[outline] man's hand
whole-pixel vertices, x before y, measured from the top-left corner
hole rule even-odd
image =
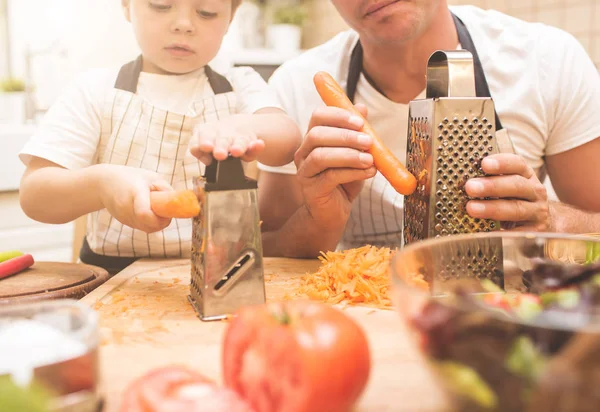
[[[475,218],[499,220],[504,223],[511,222],[517,226],[513,230],[545,232],[553,230],[546,189],[537,177],[533,169],[527,165],[521,156],[510,154],[497,154],[485,158],[482,162],[482,168],[488,176],[469,180],[465,186],[466,193],[476,200],[468,201],[467,208],[468,214]],[[484,200],[484,198],[491,198],[494,200]]]
[[[297,177],[302,190],[305,206],[315,222],[325,230],[332,230],[341,234],[349,217],[352,203],[359,193],[365,180],[372,177],[376,174],[372,156],[365,152],[374,144],[371,137],[360,132],[365,120],[342,109],[326,107],[317,110],[313,113],[307,134],[295,156],[295,162],[298,171]],[[356,107],[366,115],[366,109],[363,105]]]
[[[325,107],[316,110],[313,114],[305,137],[300,147],[295,154],[296,176],[285,175],[263,174],[259,185],[261,204],[261,216],[264,220],[263,231],[263,246],[266,255],[308,258],[315,258],[323,251],[335,250],[344,232],[352,207],[352,203],[359,193],[365,180],[376,174],[372,156],[367,153],[373,143],[372,138],[361,133],[364,122],[363,118],[338,108]],[[265,200],[281,195],[282,191],[288,192],[285,200],[276,203]],[[366,116],[366,107],[357,105],[358,109]]]

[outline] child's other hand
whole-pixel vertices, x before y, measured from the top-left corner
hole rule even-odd
[[[243,160],[249,162],[255,160],[265,146],[263,141],[259,139],[253,130],[232,122],[228,123],[227,120],[220,122],[197,125],[194,130],[192,141],[190,145],[190,152],[202,162],[208,166],[213,158],[219,161],[225,160],[229,154],[235,157],[239,157]]]
[[[169,226],[171,220],[157,216],[151,209],[150,196],[151,191],[173,190],[169,184],[157,173],[147,170],[124,166],[102,164],[101,168],[100,193],[102,203],[112,216],[124,225],[149,233],[157,232]]]

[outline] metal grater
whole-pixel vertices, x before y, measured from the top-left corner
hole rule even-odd
[[[487,279],[503,289],[505,288],[505,272],[502,239],[495,238],[493,239],[481,239],[470,241],[463,241],[459,243],[449,243],[437,251],[438,255],[430,258],[431,271],[435,276],[432,289],[434,296],[446,290],[445,283],[454,279],[474,278],[480,280]]]
[[[406,245],[423,239],[468,233],[496,231],[500,229],[500,222],[470,218],[466,211],[466,204],[469,199],[464,190],[465,183],[472,178],[485,175],[481,168],[481,160],[487,156],[499,153],[499,139],[504,151],[513,151],[508,136],[503,129],[501,139],[496,131],[495,108],[492,98],[476,97],[473,57],[467,50],[453,51],[436,51],[429,59],[427,71],[427,91],[425,99],[410,101],[407,146],[407,168],[417,177],[418,183],[416,191],[404,199],[404,241]],[[502,272],[502,242],[489,240],[490,244],[483,246],[475,241],[472,248],[467,245],[459,250],[448,250],[448,255],[435,260],[441,265],[436,270],[440,277],[448,279],[461,272],[467,272],[474,276],[492,279],[498,284],[503,283],[498,277]]]
[[[266,298],[263,265],[262,245],[258,204],[257,181],[246,178],[240,158],[229,157],[226,161],[214,161],[206,168],[205,177],[195,179],[195,189],[201,201],[201,212],[193,221],[193,228],[191,262],[191,282],[189,300],[201,319],[205,321],[221,320],[226,318],[243,306],[265,303]]]

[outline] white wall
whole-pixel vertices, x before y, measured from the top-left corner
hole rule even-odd
[[[90,68],[124,63],[136,57],[138,50],[131,28],[122,13],[120,0],[9,0],[9,19],[11,34],[11,66],[16,76],[25,76],[25,53],[28,47],[35,52],[50,49],[50,53],[35,57],[32,62],[33,74],[38,96],[43,106],[48,106],[74,74]]]
[[[8,12],[11,46],[11,66],[14,76],[25,77],[25,53],[28,47],[35,51],[42,51],[53,45],[49,53],[35,57],[32,62],[32,73],[37,97],[42,108],[47,108],[60,93],[76,73],[94,67],[122,64],[136,57],[139,52],[129,24],[122,15],[120,0],[8,0]],[[0,250],[18,249],[33,254],[36,260],[71,261],[74,223],[63,225],[46,225],[33,221],[24,215],[19,205],[17,187],[23,168],[16,155],[33,130],[33,126],[21,127],[17,131],[0,124],[0,145],[5,149],[0,155],[0,212],[3,218],[0,228]]]
[[[8,60],[6,51],[8,47],[7,43],[6,45],[7,39],[5,35],[7,29],[6,22],[6,0],[0,0],[0,78],[4,78],[9,74],[8,65]]]
[[[25,77],[25,53],[28,47],[35,51],[45,50],[49,49],[53,52],[33,58],[32,73],[36,86],[36,95],[43,107],[49,106],[67,83],[75,74],[90,68],[121,65],[135,58],[139,52],[131,27],[123,15],[121,7],[121,0],[8,0],[11,43],[11,66],[15,76]],[[231,64],[231,56],[239,52],[239,17],[233,23],[229,33],[224,40],[222,51],[211,64],[217,70],[223,70]]]

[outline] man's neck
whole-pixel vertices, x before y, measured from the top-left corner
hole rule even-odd
[[[458,37],[452,15],[446,5],[439,5],[439,10],[425,31],[413,40],[401,43],[387,44],[372,42],[366,38],[361,38],[361,42],[364,52],[363,62],[364,74],[387,98],[397,103],[407,104],[421,93],[426,88],[426,77],[427,63],[431,54],[438,50],[454,50],[458,45]]]

